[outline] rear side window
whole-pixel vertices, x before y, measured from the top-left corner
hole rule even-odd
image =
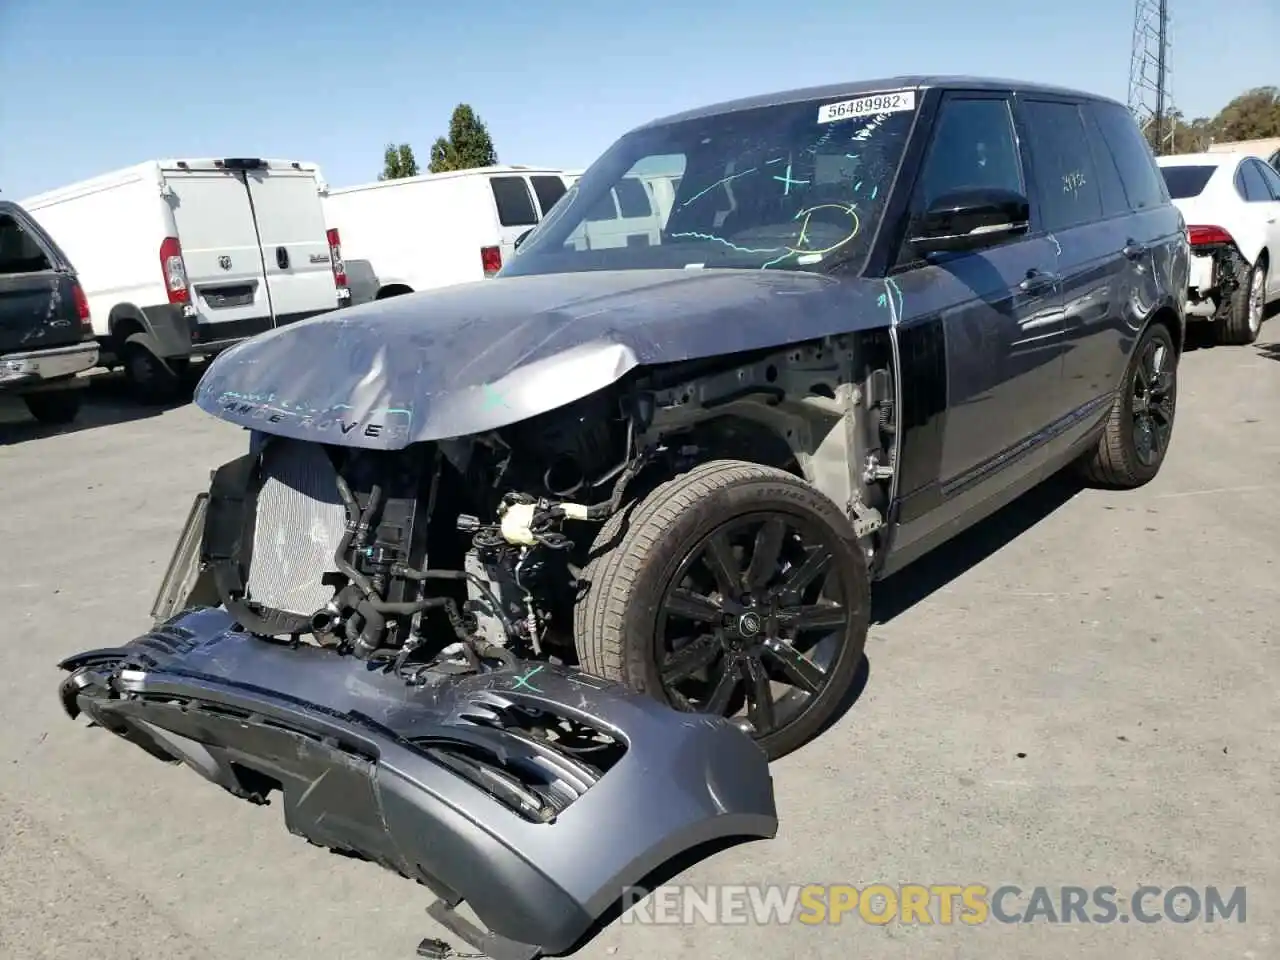
[[[1049,231],[1060,230],[1101,219],[1102,207],[1097,175],[1079,108],[1076,104],[1042,101],[1024,101],[1023,108],[1033,160],[1042,227]]]
[[[8,275],[38,272],[52,269],[52,265],[48,257],[35,237],[25,229],[21,223],[9,214],[0,214],[0,275]]]
[[[500,224],[504,227],[531,226],[536,225],[538,218],[529,189],[524,178],[519,176],[496,176],[489,179],[497,210]]]
[[[1270,166],[1262,164],[1259,168],[1262,175],[1267,182],[1271,189],[1274,199],[1280,201],[1280,173]]]
[[[1189,199],[1200,195],[1217,168],[1215,165],[1180,165],[1178,166],[1162,166],[1161,171],[1170,195],[1172,199]]]
[[[638,179],[631,177],[623,177],[615,187],[621,218],[636,218],[653,216],[653,211],[648,194],[643,183]]]
[[[1269,188],[1255,162],[1251,160],[1246,160],[1241,163],[1235,177],[1235,184],[1237,192],[1243,199],[1250,203],[1271,201]]]
[[[1106,103],[1095,103],[1090,106],[1104,139],[1112,154],[1120,173],[1131,208],[1135,210],[1144,210],[1162,205],[1167,198],[1164,183],[1150,148],[1129,111],[1118,105]]]
[[[559,176],[532,176],[530,180],[543,214],[544,216],[567,191],[564,181]]]

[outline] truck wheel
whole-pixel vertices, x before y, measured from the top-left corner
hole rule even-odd
[[[576,646],[582,669],[623,683],[681,710],[728,716],[754,738],[771,760],[788,754],[820,732],[842,708],[862,659],[868,626],[869,580],[865,557],[846,518],[835,504],[802,480],[780,470],[744,461],[712,461],[665,483],[602,528],[582,577],[586,587],[575,609]]]
[[[1232,294],[1226,309],[1214,324],[1217,344],[1222,345],[1247,345],[1255,342],[1260,333],[1265,306],[1264,292],[1266,288],[1267,264],[1261,257]]]
[[[31,416],[41,423],[49,425],[64,425],[73,422],[78,415],[81,405],[80,391],[76,389],[66,389],[24,395],[23,400]]]
[[[134,397],[138,402],[150,404],[163,404],[176,400],[180,394],[183,374],[188,363],[185,358],[165,360],[157,356],[148,346],[145,334],[134,334],[127,338],[121,350],[121,360],[127,382]]]
[[[1168,327],[1158,323],[1148,326],[1135,348],[1123,385],[1114,402],[1103,433],[1096,448],[1081,461],[1082,473],[1087,482],[1100,486],[1122,489],[1138,487],[1148,482],[1158,473],[1171,440],[1176,407],[1178,355]]]

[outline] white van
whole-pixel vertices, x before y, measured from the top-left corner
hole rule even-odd
[[[341,232],[346,256],[369,262],[378,279],[377,299],[492,277],[513,254],[517,238],[537,224],[568,189],[559,169],[502,165],[402,178],[331,190],[323,202],[327,224]]]
[[[122,366],[139,399],[157,401],[172,398],[189,359],[213,354],[255,334],[337,308],[349,300],[337,231],[326,231],[321,196],[325,188],[316,165],[285,160],[241,159],[153,160],[26,199],[21,204],[74,262],[87,298],[104,365]]]

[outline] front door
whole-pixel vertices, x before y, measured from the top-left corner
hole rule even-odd
[[[1048,237],[1034,229],[1028,234],[976,252],[932,255],[922,263],[905,250],[889,286],[900,301],[900,342],[911,339],[913,326],[942,325],[947,389],[945,424],[931,456],[917,457],[904,448],[901,498],[933,485],[933,494],[917,499],[922,512],[998,476],[1004,468],[1016,463],[1056,414],[1062,369],[1062,314],[1055,273],[1055,249]],[[910,208],[915,215],[937,197],[964,188],[995,187],[1026,193],[1027,185],[1008,100],[1003,95],[952,93],[943,98]]]

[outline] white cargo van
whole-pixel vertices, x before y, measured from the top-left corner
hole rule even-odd
[[[369,262],[378,279],[377,299],[491,277],[513,255],[517,238],[537,224],[567,189],[561,170],[504,165],[416,176],[330,190],[323,203],[328,226],[341,232],[346,256]]]
[[[337,231],[326,231],[321,195],[325,188],[316,165],[285,160],[241,159],[153,160],[23,200],[22,205],[68,255],[78,270],[105,365],[122,367],[140,400],[156,401],[172,398],[189,359],[212,355],[250,336],[342,306],[349,298]]]

